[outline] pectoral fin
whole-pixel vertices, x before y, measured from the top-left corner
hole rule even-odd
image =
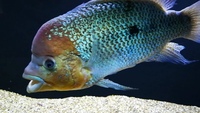
[[[103,79],[101,80],[94,85],[97,85],[101,87],[108,88],[112,88],[118,90],[131,90],[136,89],[138,88],[133,88],[121,85],[109,80],[110,79]]]
[[[177,64],[184,64],[182,65],[188,64],[196,61],[190,61],[186,59],[181,55],[180,51],[182,51],[185,47],[176,43],[170,42],[166,44],[166,45],[160,53],[155,55],[156,56],[153,56],[146,61],[148,62],[152,61],[163,62],[169,62]]]

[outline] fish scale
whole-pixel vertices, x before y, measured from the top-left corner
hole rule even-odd
[[[66,18],[74,16],[76,21],[75,20],[73,24],[73,19],[71,23],[72,24],[66,25],[68,26],[66,29],[74,27],[79,31],[82,33],[78,32],[81,36],[78,38],[74,39],[74,37],[79,36],[73,29],[70,31],[72,35],[64,35],[69,37],[74,43],[82,58],[86,60],[88,60],[90,57],[92,51],[91,50],[92,44],[93,42],[91,38],[96,35],[96,37],[100,38],[105,37],[104,42],[109,38],[113,39],[114,38],[107,35],[122,31],[122,33],[118,35],[115,35],[115,37],[121,37],[125,36],[129,34],[129,33],[124,32],[128,30],[127,26],[133,26],[134,24],[138,25],[138,28],[142,28],[143,25],[141,23],[138,19],[141,14],[137,13],[136,14],[132,14],[131,15],[131,11],[127,12],[126,14],[122,13],[126,7],[129,4],[125,3],[121,4],[121,2],[117,2],[113,4],[112,3],[98,4],[89,6],[85,6],[88,8],[80,8],[82,9],[77,8],[77,10],[67,14],[63,15],[65,19]],[[142,2],[141,5],[137,5],[133,4],[135,7],[136,5],[135,10],[141,10],[140,6],[144,5],[143,4]],[[86,45],[80,43],[78,42],[85,42],[88,44]],[[80,18],[84,15],[84,16],[88,18]],[[114,21],[109,21],[107,20],[111,19]],[[105,20],[104,23],[99,22],[102,21]],[[99,33],[98,29],[102,29]],[[148,10],[148,7],[143,9]],[[106,14],[109,10],[109,15]],[[102,23],[98,26],[97,23]],[[132,12],[139,12],[133,10]],[[119,13],[119,15],[116,15],[116,13]],[[117,8],[121,8],[120,10]],[[103,12],[106,10],[107,12]],[[89,17],[86,16],[90,15],[89,16]],[[92,25],[92,26],[89,25],[93,24]],[[123,36],[120,35],[123,34]],[[103,17],[102,19],[100,18]],[[126,45],[121,45],[124,46]]]

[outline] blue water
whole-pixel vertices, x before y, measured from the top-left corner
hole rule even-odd
[[[98,96],[119,95],[123,95],[141,98],[146,99],[153,99],[162,101],[166,101],[175,103],[187,105],[195,105],[200,107],[200,61],[184,66],[180,65],[176,65],[168,63],[157,63],[153,62],[149,63],[144,63],[140,64],[135,67],[118,73],[114,75],[107,77],[110,79],[118,83],[136,88],[139,88],[139,90],[127,91],[118,91],[111,89],[102,88],[97,86],[87,89],[78,91],[62,92],[46,92],[30,94],[26,93],[26,87],[29,81],[22,78],[22,74],[24,69],[30,61],[30,56],[31,54],[30,49],[32,40],[35,34],[41,25],[45,22],[52,18],[62,14],[72,9],[83,2],[85,2],[88,0],[34,0],[30,1],[24,0],[17,0],[11,2],[7,0],[2,0],[2,13],[0,15],[0,73],[0,89],[2,89],[18,93],[24,95],[37,98],[57,98],[75,96],[83,96],[87,95]],[[200,44],[190,41],[182,39],[174,40],[182,45],[183,45],[187,48],[181,53],[188,59],[200,60]],[[180,10],[199,0],[178,0],[177,3],[173,9]]]

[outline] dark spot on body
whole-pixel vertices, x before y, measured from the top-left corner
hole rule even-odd
[[[161,19],[159,21],[160,24],[163,23],[161,24],[165,23],[165,20]]]
[[[187,15],[183,14],[181,15],[179,15],[179,20],[180,18],[181,23],[191,23],[191,17]]]
[[[138,34],[140,30],[139,29],[135,24],[134,26],[130,26],[129,28],[129,32],[131,35]]]
[[[167,23],[167,26],[169,27],[173,26],[169,23]]]
[[[180,24],[185,25],[183,26],[189,30],[193,29],[192,28],[193,23],[194,25],[193,21],[194,22],[191,17],[192,16],[190,16],[186,14],[182,13],[178,16]]]

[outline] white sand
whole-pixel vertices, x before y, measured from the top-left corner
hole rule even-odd
[[[200,113],[200,107],[179,105],[171,103],[152,100],[138,99],[138,98],[123,96],[119,96],[97,97],[90,96],[76,97],[71,97],[60,99],[40,99],[32,98],[24,96],[11,92],[0,90],[0,113]]]

